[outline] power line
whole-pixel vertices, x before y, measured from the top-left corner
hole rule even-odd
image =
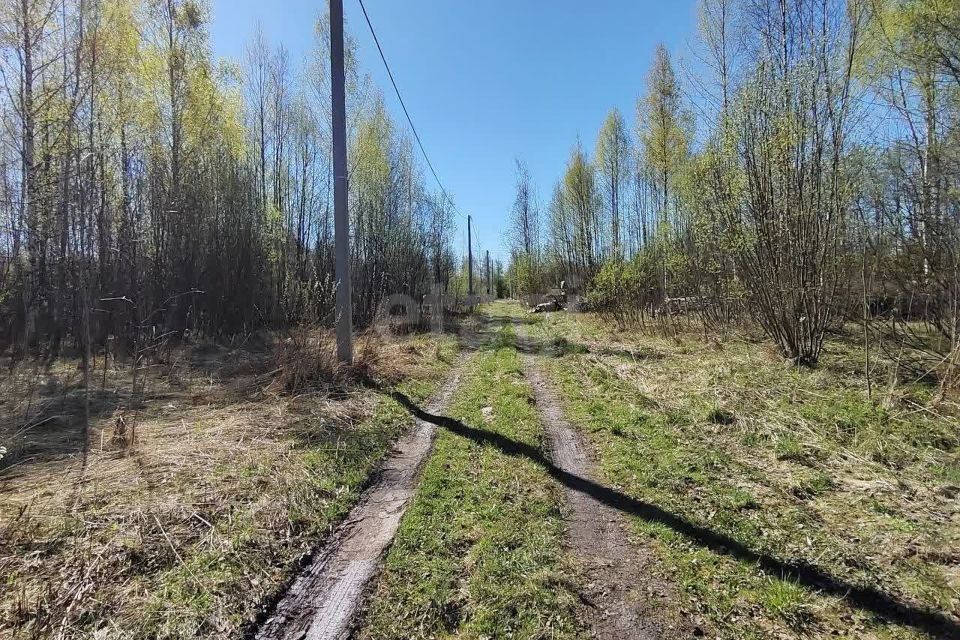
[[[448,200],[455,213],[466,219],[465,215],[459,211],[440,180],[427,154],[407,108],[404,102],[392,72],[364,4],[362,0],[358,0],[360,6],[390,80],[406,118],[423,156],[444,197]]]

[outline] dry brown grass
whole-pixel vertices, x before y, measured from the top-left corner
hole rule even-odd
[[[288,576],[299,558],[347,511],[379,458],[409,419],[403,410],[351,382],[362,366],[364,374],[409,386],[412,395],[425,395],[451,360],[452,340],[429,336],[396,341],[360,340],[356,371],[339,370],[324,349],[332,346],[326,336],[306,331],[296,338],[310,348],[299,352],[279,339],[253,348],[229,349],[213,345],[177,349],[139,372],[144,392],[132,394],[130,368],[112,366],[91,391],[90,447],[83,456],[84,392],[76,363],[60,362],[48,367],[22,367],[0,381],[0,442],[10,450],[0,474],[0,637],[138,637],[221,637],[237,633]]]

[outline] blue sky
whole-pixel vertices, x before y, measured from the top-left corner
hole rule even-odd
[[[696,5],[694,0],[578,0],[364,0],[405,101],[438,174],[460,210],[474,216],[474,248],[506,258],[504,237],[513,200],[515,157],[526,161],[544,203],[578,137],[591,152],[602,120],[611,108],[618,107],[632,127],[636,106],[657,42],[663,42],[675,57],[690,59],[690,45],[696,34]],[[272,43],[284,42],[296,63],[313,45],[313,25],[327,0],[213,0],[212,42],[217,56],[242,59],[246,42],[259,21]],[[382,91],[399,127],[406,124],[356,0],[344,0],[347,28],[357,41],[361,65]],[[464,250],[464,230],[457,233],[455,249]]]

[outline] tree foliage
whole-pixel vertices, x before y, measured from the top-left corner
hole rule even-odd
[[[577,144],[550,199],[546,281],[577,280],[589,293],[589,305],[618,319],[675,331],[679,319],[699,318],[705,331],[752,319],[790,361],[812,365],[818,361],[825,332],[847,320],[863,321],[866,335],[879,330],[895,338],[879,342],[911,348],[921,362],[915,373],[942,370],[947,380],[960,366],[960,114],[960,8],[946,0],[703,0],[700,14],[701,42],[696,52],[707,73],[691,78],[701,136],[694,138],[693,110],[667,49],[658,46],[638,102],[635,135],[624,135],[622,120],[614,110],[602,124],[592,160]]]
[[[282,46],[273,47],[261,33],[253,35],[242,63],[216,62],[209,49],[209,8],[202,0],[7,0],[0,5],[0,52],[4,61],[0,116],[6,134],[0,152],[0,341],[21,354],[44,349],[54,354],[69,342],[90,349],[139,350],[159,336],[182,338],[198,334],[218,338],[259,329],[331,321],[334,288],[328,57],[328,25],[319,19],[313,62],[300,74]],[[447,282],[452,272],[450,203],[429,194],[408,139],[393,126],[377,93],[357,68],[353,45],[348,36],[347,63],[351,177],[350,214],[353,225],[354,317],[361,326],[371,321],[381,299],[388,293],[426,294],[434,281]]]

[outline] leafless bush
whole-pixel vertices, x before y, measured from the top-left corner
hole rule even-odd
[[[128,451],[136,444],[136,418],[129,419],[123,412],[119,412],[115,417],[113,431],[111,438],[111,444]]]
[[[272,390],[292,393],[313,387],[331,387],[344,379],[347,373],[345,369],[337,360],[335,352],[335,339],[331,332],[317,329],[296,329],[290,331],[275,347],[276,374],[271,386]]]

